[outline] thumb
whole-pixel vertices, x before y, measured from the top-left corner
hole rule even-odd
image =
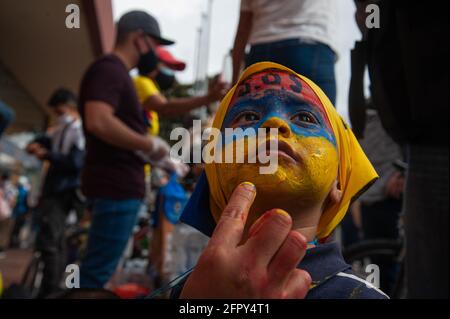
[[[256,196],[256,188],[251,182],[243,182],[235,188],[231,196],[227,205],[223,211],[220,219],[215,229],[210,241],[210,245],[218,245],[230,247],[236,247],[241,240],[244,228],[247,218],[249,210]]]

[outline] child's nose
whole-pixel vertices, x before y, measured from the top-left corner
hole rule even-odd
[[[290,137],[292,133],[288,123],[280,118],[278,117],[271,117],[265,121],[261,126],[261,128],[266,128],[267,132],[265,133],[269,133],[270,128],[274,128],[278,129],[278,134],[286,138]]]

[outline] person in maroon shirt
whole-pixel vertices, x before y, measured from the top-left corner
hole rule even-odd
[[[132,11],[122,16],[117,25],[117,40],[112,54],[101,57],[88,68],[81,83],[79,98],[79,106],[86,138],[86,158],[82,176],[82,189],[92,206],[92,221],[86,254],[82,261],[80,273],[80,287],[85,288],[102,288],[112,275],[116,267],[130,236],[144,196],[144,162],[138,152],[145,154],[147,158],[156,161],[168,156],[169,150],[168,144],[159,138],[147,136],[142,110],[129,71],[137,65],[141,57],[152,50],[158,45],[168,45],[174,42],[162,38],[158,23],[151,15],[141,11]]]

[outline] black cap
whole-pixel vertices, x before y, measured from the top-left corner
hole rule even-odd
[[[140,29],[153,38],[161,45],[170,45],[175,43],[175,42],[161,37],[161,33],[158,22],[154,17],[147,13],[143,11],[130,11],[122,16],[119,20],[117,26],[119,32],[130,32],[135,31]]]

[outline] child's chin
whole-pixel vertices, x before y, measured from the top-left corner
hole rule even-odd
[[[259,165],[251,164],[223,164],[222,168],[219,174],[219,179],[222,184],[223,182],[224,189],[227,189],[230,196],[236,186],[243,182],[250,182],[255,185],[258,193],[262,193],[270,195],[278,195],[284,198],[298,195],[299,192],[304,191],[304,188],[308,188],[311,186],[303,185],[302,181],[309,180],[302,177],[298,167],[279,165],[277,170],[273,173],[269,174],[261,174]]]

